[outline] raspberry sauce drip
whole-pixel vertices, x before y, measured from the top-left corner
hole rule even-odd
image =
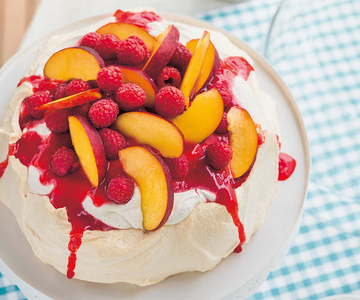
[[[7,155],[6,159],[2,162],[0,164],[0,178],[2,177],[8,165],[8,160],[9,156]]]
[[[126,23],[132,24],[142,28],[147,31],[150,31],[151,29],[148,25],[149,23],[157,21],[159,22],[163,21],[161,17],[152,12],[146,12],[146,11],[135,13],[127,11],[117,10],[114,15],[116,19],[117,22]]]
[[[55,88],[63,81],[48,78],[48,77],[37,75],[33,75],[22,78],[18,84],[19,87],[23,82],[29,82],[33,87],[33,92],[44,91],[46,90],[50,92],[51,95],[54,95]]]
[[[279,172],[278,179],[279,181],[283,181],[287,179],[291,176],[295,169],[296,165],[296,160],[290,156],[282,152],[280,152],[279,155]]]

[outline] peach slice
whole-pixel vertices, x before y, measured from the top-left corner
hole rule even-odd
[[[73,145],[78,156],[81,165],[91,184],[96,188],[101,182],[105,175],[107,167],[107,162],[103,144],[98,132],[85,117],[76,115],[76,116],[68,116],[70,133]]]
[[[134,146],[123,149],[119,151],[119,159],[125,172],[135,180],[139,187],[141,195],[141,208],[143,216],[143,227],[147,230],[154,230],[158,229],[166,223],[171,213],[174,200],[174,194],[170,172],[165,162],[160,157],[150,150],[140,146]]]
[[[223,100],[219,92],[215,88],[208,91],[197,95],[189,108],[182,114],[172,119],[172,122],[180,129],[184,136],[185,142],[196,143],[200,143],[213,133],[220,123],[223,115],[224,109]]]
[[[158,91],[158,89],[154,82],[152,78],[149,77],[146,73],[139,69],[132,67],[124,66],[120,66],[123,76],[123,83],[134,83],[138,85],[145,91],[146,95],[146,100],[144,106],[148,107],[152,107],[154,104],[155,100],[155,96]]]
[[[140,144],[145,144],[151,146],[159,151],[163,157],[172,158],[177,158],[182,154],[184,142],[183,136],[180,130],[170,121],[157,115],[146,112],[135,112],[122,113],[115,121],[114,125],[117,130],[126,137],[130,137],[136,140]]]
[[[100,90],[96,88],[97,89],[93,89],[78,93],[73,95],[58,99],[54,101],[46,103],[36,108],[38,110],[60,109],[66,108],[83,105],[84,104],[101,98],[102,96]]]
[[[108,23],[97,30],[98,33],[103,34],[112,34],[116,36],[120,41],[122,41],[129,37],[134,35],[142,39],[146,45],[150,52],[152,50],[155,43],[156,43],[156,39],[146,31],[143,29],[137,26],[132,24],[122,23]]]
[[[180,35],[179,31],[174,25],[169,25],[157,38],[157,40],[152,49],[151,54],[144,67],[143,66],[143,71],[149,75],[149,76],[155,80],[160,73],[162,72],[163,68],[167,65],[171,58],[178,44]]]
[[[201,73],[206,56],[207,51],[210,43],[210,32],[204,31],[203,35],[199,40],[197,44],[194,52],[186,70],[181,84],[180,89],[183,93],[185,97],[186,105],[187,109],[189,105],[189,99],[194,94],[194,90]]]
[[[76,78],[77,79],[83,79],[84,81],[95,80],[97,79],[97,74],[101,68],[105,66],[105,64],[103,60],[98,53],[98,52],[91,48],[87,47],[80,46],[78,47],[72,47],[63,49],[53,54],[46,63],[44,67],[44,75],[50,78],[65,81]]]
[[[204,61],[200,75],[197,82],[195,86],[194,93],[196,93],[203,87],[208,83],[213,76],[216,70],[219,68],[220,64],[220,60],[219,55],[216,49],[211,41],[210,40],[209,46],[206,52]],[[198,43],[199,39],[194,39],[189,41],[186,45],[187,48],[194,54],[196,47]]]
[[[258,147],[258,139],[256,127],[249,113],[245,109],[235,106],[228,111],[227,115],[228,127],[230,134],[230,146],[233,151],[233,156],[230,162],[230,168],[233,178],[237,178],[240,177],[246,173],[252,165],[256,156],[257,151]]]

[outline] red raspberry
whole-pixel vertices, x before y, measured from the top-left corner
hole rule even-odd
[[[177,88],[179,88],[181,84],[181,77],[180,73],[176,68],[170,67],[165,67],[162,71],[162,72],[157,78],[157,85],[160,90],[163,87],[168,85],[173,86]]]
[[[217,82],[214,87],[216,89],[217,89],[221,96],[223,100],[224,104],[224,109],[232,102],[233,96],[232,92],[226,87],[222,85],[218,82]]]
[[[53,132],[58,133],[63,133],[69,130],[68,116],[69,117],[72,113],[72,109],[68,109],[64,108],[66,109],[46,110],[44,118],[47,128]]]
[[[187,158],[183,153],[179,158],[164,158],[164,160],[169,168],[170,171],[173,179],[178,180],[185,178],[188,172],[189,168],[189,162]]]
[[[39,91],[26,98],[26,105],[29,113],[32,117],[36,119],[40,119],[44,117],[44,110],[36,110],[35,108],[39,106],[49,102],[52,101],[51,94],[47,91]]]
[[[127,146],[126,139],[118,132],[114,130],[108,128],[104,128],[99,131],[99,134],[103,142],[104,147],[106,155],[109,160],[112,160],[118,158],[118,153],[119,151]]]
[[[120,45],[120,41],[119,40],[115,35],[111,34],[102,34],[96,47],[96,49],[99,53],[102,58],[105,59],[110,59],[115,58],[117,57],[117,53]]]
[[[206,153],[209,164],[215,169],[220,169],[226,166],[230,161],[232,157],[233,153],[231,148],[227,143],[223,142],[215,142],[217,143],[210,144],[206,149]]]
[[[117,90],[122,84],[123,75],[122,74],[121,68],[116,66],[108,66],[110,67],[105,67],[100,70],[97,75],[97,80],[99,87],[100,88],[105,92],[109,94],[110,94]]]
[[[133,83],[126,83],[128,84],[123,84],[117,91],[115,97],[116,95],[116,101],[119,105],[120,108],[125,111],[130,111],[135,110],[142,106],[145,102],[146,98],[146,94],[144,90],[139,86]]]
[[[74,80],[73,80],[67,85],[66,90],[66,96],[68,96],[73,95],[78,93],[83,92],[92,88],[90,84],[87,82],[81,79],[76,79]]]
[[[157,95],[156,95],[154,107],[157,113],[162,116],[168,118],[172,118],[180,114],[184,111],[185,105],[185,98],[182,92],[178,89],[172,86],[166,86],[161,88]]]
[[[100,39],[100,34],[96,32],[92,32],[85,34],[81,41],[80,45],[83,46],[89,47],[95,49]]]
[[[224,134],[228,132],[228,128],[227,113],[225,112],[224,111],[222,119],[220,123],[215,131],[215,133],[220,134]]]
[[[101,128],[108,127],[112,124],[114,123],[119,112],[119,108],[118,106],[114,101],[106,99],[102,99],[95,102],[91,107],[88,113],[89,118],[93,125],[97,128]]]
[[[124,175],[119,175],[119,176],[112,178],[109,183],[106,190],[107,194],[107,197],[114,202],[118,204],[125,204],[130,201],[132,196],[134,192],[134,181],[131,177]]]
[[[171,59],[168,64],[176,68],[181,72],[184,70],[185,70],[191,59],[192,55],[191,51],[184,46],[183,44],[179,43]]]
[[[125,65],[134,66],[140,63],[146,58],[150,55],[150,53],[146,45],[143,41],[143,40],[136,36],[131,36],[121,42],[119,48],[117,55],[118,61],[120,64]]]
[[[59,84],[55,89],[54,94],[54,100],[55,100],[66,97],[66,95],[67,83],[63,83]]]
[[[54,173],[59,176],[64,176],[76,170],[79,166],[79,161],[77,156],[74,151],[64,146],[60,148],[56,150],[56,151],[52,157],[51,164],[51,168]]]

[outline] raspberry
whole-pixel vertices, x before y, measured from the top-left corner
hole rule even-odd
[[[176,68],[170,67],[165,67],[162,71],[162,72],[157,78],[157,85],[160,90],[163,87],[168,85],[173,86],[177,88],[179,88],[181,84],[181,77],[180,73]]]
[[[126,83],[128,84],[124,84],[117,90],[116,95],[116,101],[119,105],[120,108],[125,111],[130,111],[135,110],[142,106],[145,102],[146,98],[146,94],[144,90],[139,86],[133,83]]]
[[[100,88],[105,92],[109,94],[110,94],[117,90],[122,84],[123,75],[122,74],[121,68],[116,66],[108,66],[110,67],[105,67],[100,70],[97,75],[97,80],[99,87]]]
[[[233,154],[232,150],[228,144],[224,142],[215,142],[217,143],[210,144],[206,149],[206,153],[208,161],[209,164],[215,169],[220,169],[224,167],[229,163],[231,159]]]
[[[214,88],[218,90],[223,100],[224,104],[224,109],[226,109],[226,108],[232,101],[233,96],[231,91],[226,87],[222,85],[218,82],[217,82],[214,87]]]
[[[71,109],[68,109],[64,108],[66,109],[49,110],[45,112],[44,120],[49,130],[56,133],[63,133],[69,130],[69,128],[68,117],[71,115],[72,111]]]
[[[39,91],[26,98],[26,105],[29,113],[32,117],[36,119],[40,119],[44,117],[44,111],[42,110],[36,110],[35,108],[39,106],[49,102],[53,100],[52,99],[49,92],[47,91]]]
[[[107,192],[107,197],[114,202],[118,204],[125,204],[130,201],[132,196],[134,192],[134,181],[132,178],[125,175],[121,175],[111,179],[107,187],[106,194]]]
[[[223,134],[228,132],[228,128],[227,113],[225,112],[224,111],[222,119],[220,123],[215,131],[215,133],[219,134]]]
[[[164,160],[169,168],[170,171],[173,179],[178,180],[183,179],[187,175],[189,168],[189,162],[187,158],[183,153],[179,158],[164,158]]]
[[[103,100],[96,101],[91,107],[88,113],[89,118],[92,123],[96,128],[100,128],[109,127],[115,120],[119,112],[119,108],[118,106],[114,101],[106,99],[101,99]]]
[[[100,39],[100,34],[96,32],[92,32],[85,34],[81,41],[80,45],[83,46],[89,47],[95,49]]]
[[[67,83],[63,83],[59,84],[55,89],[54,94],[54,100],[55,100],[66,97],[66,95]]]
[[[168,118],[172,118],[180,114],[184,111],[185,105],[185,98],[182,92],[178,89],[172,86],[166,86],[161,88],[157,95],[156,95],[154,107],[157,113],[162,116]]]
[[[181,72],[186,68],[189,63],[191,59],[192,55],[191,51],[184,46],[183,44],[179,43],[177,47],[168,64],[168,65],[172,66],[176,68]]]
[[[106,155],[108,160],[112,160],[118,158],[118,151],[126,147],[127,146],[126,139],[118,132],[114,130],[108,128],[104,128],[99,131],[99,134],[103,142],[104,147]]]
[[[131,36],[121,42],[117,53],[118,61],[120,64],[132,66],[136,65],[140,63],[146,58],[150,55],[150,53],[146,45],[143,41],[143,40],[136,36]]]
[[[111,34],[102,34],[95,49],[99,52],[100,56],[104,59],[108,59],[115,58],[117,57],[117,53],[120,45],[120,41],[119,40],[115,35]]]
[[[51,164],[51,168],[54,173],[59,176],[64,176],[76,170],[79,166],[79,161],[77,156],[74,151],[64,146],[60,148],[56,150],[56,151],[52,157]]]
[[[77,79],[73,80],[67,85],[66,90],[66,96],[74,95],[75,94],[88,90],[92,88],[90,84],[87,82],[81,79]]]

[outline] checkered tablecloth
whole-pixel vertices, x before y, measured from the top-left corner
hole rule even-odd
[[[220,10],[203,13],[196,16],[229,31],[263,53],[280,73],[290,88],[297,101],[307,129],[310,142],[312,162],[312,172],[307,199],[299,233],[295,239],[289,252],[279,267],[270,274],[268,278],[250,299],[320,299],[327,296],[346,293],[351,294],[360,294],[360,0],[289,0],[284,4],[281,12],[277,14],[278,23],[273,26],[272,34],[267,47],[265,42],[269,27],[281,0],[257,0],[228,5]],[[0,274],[0,299],[24,299],[23,294]]]

